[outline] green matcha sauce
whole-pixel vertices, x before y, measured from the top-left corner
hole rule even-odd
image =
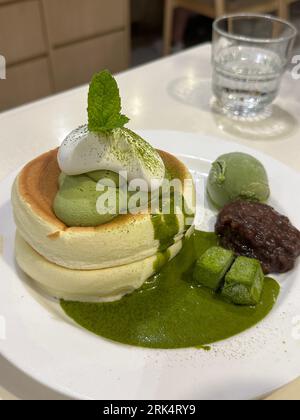
[[[175,243],[175,238],[179,231],[179,223],[177,215],[171,211],[171,214],[166,214],[164,215],[160,214],[152,215],[152,223],[154,228],[155,238],[160,243],[159,248],[160,252],[164,251]]]
[[[269,278],[266,279],[261,303],[256,307],[247,307],[235,306],[226,302],[218,295],[194,283],[192,274],[195,261],[208,249],[218,243],[215,233],[206,233],[197,231],[191,238],[186,240],[181,253],[174,259],[166,264],[158,274],[146,281],[142,288],[116,302],[110,303],[83,303],[62,301],[61,305],[67,315],[84,328],[98,335],[117,342],[136,346],[161,349],[169,349],[195,347],[199,348],[228,338],[238,334],[254,326],[266,317],[272,309],[278,297],[280,288],[277,282]],[[167,259],[167,255],[159,254],[156,264],[159,269]]]

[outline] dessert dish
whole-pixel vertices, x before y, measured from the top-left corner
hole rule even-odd
[[[89,125],[73,131],[63,142],[60,148],[46,153],[26,165],[17,178],[12,191],[12,202],[17,229],[16,248],[16,258],[19,265],[44,291],[54,297],[84,301],[114,300],[142,286],[145,280],[154,274],[161,265],[174,257],[180,251],[184,238],[192,233],[192,223],[187,223],[188,215],[179,209],[165,215],[158,209],[152,214],[153,200],[149,200],[147,189],[155,194],[166,180],[178,179],[183,187],[180,192],[192,222],[194,217],[194,187],[190,173],[183,163],[168,153],[154,150],[147,142],[127,128],[109,126],[114,116],[114,126],[119,126],[120,113],[119,92],[115,81],[107,71],[94,77],[90,87],[89,102]],[[141,191],[137,193],[141,205],[129,213],[128,208],[134,196],[128,185],[135,179],[140,180]],[[105,98],[107,88],[117,104],[116,116],[107,114],[105,119],[101,110],[105,105],[109,108],[111,97]],[[98,119],[101,123],[100,131],[92,131],[93,117],[99,110],[92,104],[93,94],[97,104],[102,103]],[[115,202],[115,208],[97,208],[103,196],[108,196],[108,201]],[[109,184],[116,179],[115,185]]]
[[[175,157],[164,151],[156,150],[137,134],[125,127],[129,119],[121,113],[121,102],[117,84],[109,72],[105,71],[94,76],[89,89],[88,108],[88,124],[72,131],[59,148],[46,153],[29,163],[17,177],[11,194],[17,228],[16,245],[16,258],[19,265],[47,295],[57,298],[63,311],[79,325],[92,333],[119,343],[143,347],[166,349],[193,347],[199,348],[229,338],[254,326],[268,315],[276,304],[280,291],[277,281],[264,275],[270,272],[281,272],[292,269],[300,252],[300,233],[289,221],[266,204],[270,195],[268,176],[264,166],[254,157],[240,153],[225,154],[213,162],[207,186],[207,192],[214,204],[221,209],[217,219],[215,232],[204,232],[193,227],[195,208],[195,187],[189,170]]]

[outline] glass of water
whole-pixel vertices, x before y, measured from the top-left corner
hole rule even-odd
[[[244,14],[242,15],[230,15],[219,18],[214,22],[213,51],[212,59],[213,63],[213,91],[219,106],[225,113],[232,116],[252,118],[264,113],[271,105],[278,93],[282,76],[290,60],[297,31],[292,24],[274,17],[261,15]]]

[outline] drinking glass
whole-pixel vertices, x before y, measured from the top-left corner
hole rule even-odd
[[[212,55],[213,69],[213,92],[221,109],[227,114],[238,117],[255,117],[268,109],[278,94],[281,80],[291,56],[297,32],[296,28],[288,22],[271,16],[247,14],[223,16],[215,21],[213,27],[213,51]]]

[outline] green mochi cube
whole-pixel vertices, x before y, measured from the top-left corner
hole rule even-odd
[[[234,260],[234,253],[220,247],[212,247],[203,254],[198,260],[195,267],[194,274],[194,280],[198,283],[204,286],[213,290],[217,290],[221,285],[227,271],[228,271]]]
[[[257,260],[244,257],[238,257],[225,278],[225,284],[222,293],[224,297],[236,305],[255,306],[260,302],[264,285],[264,274],[260,262]]]

